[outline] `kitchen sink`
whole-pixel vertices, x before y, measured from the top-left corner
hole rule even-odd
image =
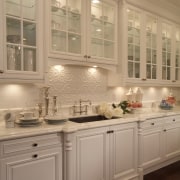
[[[69,118],[69,122],[70,121],[78,123],[82,123],[91,122],[97,121],[110,120],[105,117],[100,115],[96,115],[94,116],[89,116],[77,117]],[[118,117],[113,117],[110,119],[115,119]]]

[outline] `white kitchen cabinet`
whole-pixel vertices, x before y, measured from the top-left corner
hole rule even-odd
[[[180,154],[180,117],[178,116],[170,116],[168,117],[156,118],[147,120],[144,122],[140,122],[139,137],[139,166],[144,169],[145,172],[150,172],[157,168],[163,167],[168,161],[172,164],[171,160],[179,156]]]
[[[51,0],[47,0],[45,6],[46,4],[46,17],[47,21],[45,25],[47,41],[46,45],[47,55],[51,60],[59,60],[59,64],[64,63],[66,64],[74,62],[75,65],[77,61],[78,62],[89,62],[96,63],[115,64],[117,60],[117,29],[117,2],[108,0],[99,0],[95,1],[91,0],[86,1],[80,0],[73,0],[67,1],[63,0],[57,1]]]
[[[1,74],[0,75],[0,79],[21,81],[26,80],[42,81],[44,77],[43,76],[44,69],[43,54],[43,8],[42,10],[43,5],[43,1],[41,0],[21,1],[23,0],[4,0],[0,2],[1,11],[0,15],[2,28],[1,29],[1,35],[0,42],[2,49],[0,49],[1,53],[1,59],[0,70]]]
[[[157,121],[161,121],[163,124],[163,119],[162,118],[158,118],[156,119],[148,120],[142,123],[140,123],[139,138],[139,163],[141,167],[146,168],[147,168],[154,165],[159,163],[162,159],[162,124],[159,122]]]
[[[176,117],[170,117],[166,118],[166,124],[163,130],[164,144],[165,148],[164,149],[164,153],[163,153],[166,159],[170,159],[179,155],[180,153],[180,117],[178,116],[174,116]]]
[[[65,180],[102,180],[120,180],[124,179],[128,180],[137,179],[139,178],[137,170],[137,127],[136,123],[130,123],[128,124],[106,127],[84,130],[70,134],[65,134],[65,140],[64,138],[65,146]]]
[[[45,135],[26,138],[22,138],[13,140],[9,140],[0,142],[1,153],[0,160],[0,179],[5,180],[41,180],[39,179],[48,180],[62,180],[62,143],[61,136],[57,134],[48,134],[50,135]]]
[[[148,85],[161,86],[165,85],[170,86],[178,86],[179,82],[178,72],[179,70],[179,30],[178,25],[174,22],[161,17],[159,14],[153,14],[145,10],[129,4],[125,2],[120,3],[119,10],[119,39],[120,47],[119,51],[120,63],[118,68],[117,73],[111,72],[109,74],[109,86],[126,85],[135,85],[150,86]]]

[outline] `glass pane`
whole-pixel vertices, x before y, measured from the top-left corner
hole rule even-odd
[[[91,29],[92,33],[91,31],[93,37],[101,38],[102,40],[104,32],[103,31],[103,22],[98,20],[93,20],[91,23]]]
[[[52,29],[63,30],[67,30],[66,19],[66,14],[64,10],[65,9],[58,9],[58,11],[53,10],[53,6],[52,8],[51,19],[51,27]]]
[[[135,61],[140,61],[140,47],[139,46],[135,46]]]
[[[128,17],[128,26],[133,27],[134,27],[134,14],[132,10],[127,9]]]
[[[167,66],[170,66],[171,64],[171,54],[169,53],[167,53]]]
[[[103,41],[98,39],[93,38],[91,42],[91,48],[92,46],[91,53],[94,57],[95,56],[99,57],[103,57]]]
[[[113,41],[114,39],[114,25],[110,23],[106,23],[105,21],[104,26],[104,39],[111,40]]]
[[[66,33],[64,32],[53,30],[52,33],[52,49],[58,51],[64,51],[65,53],[66,49]]]
[[[180,56],[178,55],[176,55],[176,67],[180,67]]]
[[[135,36],[134,39],[134,44],[139,45],[140,45],[140,38]]]
[[[95,1],[91,1],[91,15],[93,19],[95,18],[103,20],[107,19],[109,17],[103,17],[102,6],[103,6],[101,1],[99,0]]]
[[[36,0],[23,0],[22,3],[23,18],[33,20],[35,20],[36,16],[35,18],[36,14]]]
[[[7,42],[11,43],[20,44],[21,42],[21,35],[20,37],[21,31],[21,25],[20,21],[15,19],[9,18],[7,18],[7,23],[6,21],[7,25]]]
[[[135,77],[138,78],[140,77],[140,64],[139,63],[135,63]]]
[[[133,77],[133,62],[128,62],[128,77],[131,78]]]
[[[68,19],[69,17],[68,22],[68,31],[70,32],[74,32],[80,34],[81,30],[81,18],[80,14],[75,13],[71,11],[71,12],[68,13]]]
[[[166,67],[162,67],[162,79],[165,80],[166,80]]]
[[[152,65],[152,79],[156,79],[157,78],[156,76],[157,72],[156,74],[157,71],[156,68],[157,70],[156,65]]]
[[[128,35],[128,43],[132,44],[133,42],[133,36],[132,35]]]
[[[104,1],[103,8],[103,13],[104,17],[101,17],[104,21],[109,22],[113,24],[114,24],[115,16],[115,11],[114,6],[113,8],[110,4],[106,4]]]
[[[36,46],[36,24],[27,22],[23,22],[23,44],[32,46]]]
[[[10,70],[21,70],[21,48],[18,46],[7,45],[7,69]]]
[[[114,43],[106,41],[104,43],[104,57],[109,58],[114,58]]]
[[[156,54],[156,50],[152,50],[152,64],[156,64],[157,60],[156,62],[157,55]]]
[[[151,49],[146,49],[146,61],[147,63],[151,63]]]
[[[162,40],[162,51],[166,51],[166,39],[164,37]]]
[[[170,52],[171,52],[171,40],[169,39],[167,39],[167,51]]]
[[[138,29],[140,28],[140,14],[138,13],[134,13],[134,27]]]
[[[167,67],[167,80],[170,80],[170,67]]]
[[[164,51],[162,54],[162,64],[165,65],[166,65],[166,53]]]
[[[36,71],[36,51],[35,49],[25,48],[24,49],[24,54],[23,52],[24,58],[23,58],[24,60],[24,71]]]
[[[175,76],[176,80],[180,80],[180,69],[178,68],[176,68],[176,70],[175,74],[176,72]]]
[[[77,35],[69,33],[68,36],[68,43],[69,47],[68,48],[68,52],[79,54],[81,53],[81,37]]]
[[[78,14],[81,14],[81,4],[82,0],[69,0],[67,1],[68,3],[69,8],[70,6],[71,12]],[[62,0],[60,1],[63,2]]]
[[[176,54],[180,54],[180,41],[176,41]]]
[[[148,64],[146,67],[146,77],[149,79],[151,79],[151,65]]]
[[[156,49],[156,42],[157,44],[156,39],[156,35],[152,34],[152,48]]]
[[[134,59],[133,56],[133,45],[128,44],[128,60],[133,60]]]
[[[15,16],[20,17],[21,13],[20,0],[6,0],[6,14]]]
[[[151,46],[151,34],[149,33],[147,33],[146,38],[146,46],[150,48]]]

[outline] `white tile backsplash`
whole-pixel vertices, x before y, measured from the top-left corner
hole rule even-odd
[[[50,105],[52,102],[52,96],[57,94],[58,98],[58,106],[72,106],[75,101],[79,101],[79,99],[87,99],[91,100],[93,104],[97,104],[103,102],[119,102],[125,99],[125,95],[130,87],[117,87],[113,88],[107,86],[107,77],[108,73],[107,70],[101,69],[102,68],[93,69],[89,67],[77,66],[65,66],[64,68],[56,69],[52,67],[49,68],[49,77],[48,84],[50,87]],[[30,84],[0,84],[0,109],[23,108],[32,107],[36,105],[39,101],[43,101],[43,97],[41,94],[41,100],[39,100],[40,92],[38,87],[34,85]],[[143,102],[148,102],[149,106],[152,101],[159,101],[165,96],[167,96],[170,90],[169,88],[142,87],[143,97]],[[180,97],[178,94],[180,88],[173,88],[172,91],[178,101]]]

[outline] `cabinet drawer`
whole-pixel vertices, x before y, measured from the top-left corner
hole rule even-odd
[[[168,116],[170,117],[166,117],[165,123],[167,124],[171,124],[172,125],[178,123],[180,123],[180,116]]]
[[[146,129],[147,128],[151,128],[158,127],[162,125],[164,121],[163,118],[155,118],[151,119],[147,119],[146,121],[140,123],[140,128]]]
[[[60,134],[47,134],[49,135],[44,135],[31,137],[16,139],[12,140],[2,141],[0,144],[1,155],[7,155],[11,153],[15,153],[27,150],[35,150],[40,148],[43,147],[61,144],[61,138]]]

